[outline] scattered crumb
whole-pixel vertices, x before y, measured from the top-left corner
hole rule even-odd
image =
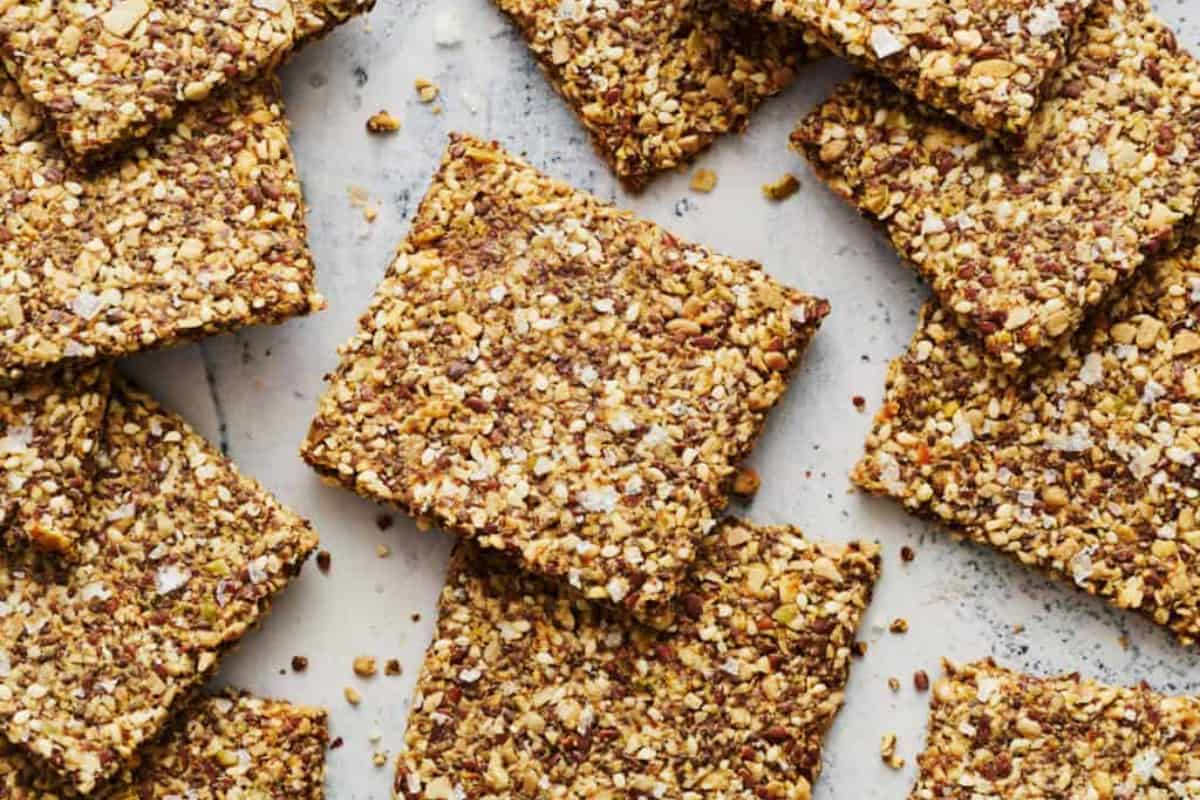
[[[798,191],[800,187],[800,183],[794,176],[789,173],[784,175],[774,182],[762,185],[762,189],[764,196],[770,200],[778,202],[787,199]]]
[[[915,551],[909,545],[903,545],[900,551],[900,555],[903,562],[907,563],[912,562],[915,558]]]
[[[366,222],[373,223],[378,216],[379,212],[377,207],[373,206],[368,206],[363,209],[363,215]]]
[[[344,741],[343,737],[339,736],[330,741],[329,750],[333,750],[340,749],[344,745]]]
[[[902,618],[896,618],[889,626],[889,631],[894,634],[903,634],[907,633],[909,629],[909,625],[906,619]]]
[[[1014,624],[1012,630],[1014,634],[1022,634],[1025,630],[1025,625],[1018,623]]]
[[[386,544],[379,544],[376,548],[377,557],[382,558],[386,558],[390,556],[391,552],[391,548]]]
[[[1130,646],[1130,640],[1127,634],[1123,634],[1119,636],[1118,642],[1122,650],[1128,650]]]
[[[372,763],[377,768],[383,767],[387,762],[387,754],[384,752],[375,752],[372,757]]]
[[[321,572],[326,574],[329,572],[331,565],[331,555],[329,551],[322,549],[317,553],[317,564],[318,568]]]
[[[369,203],[370,199],[368,190],[364,187],[357,185],[349,185],[347,189],[349,200],[352,207],[359,208],[365,207]]]
[[[413,82],[421,103],[432,103],[438,96],[440,91],[437,85],[425,78],[418,78]]]
[[[919,692],[924,692],[928,690],[930,685],[930,681],[927,673],[923,670],[917,670],[913,676],[913,680],[914,688]]]
[[[375,522],[376,526],[379,531],[386,531],[392,527],[394,520],[392,516],[388,514],[380,514],[376,517]]]
[[[376,659],[370,656],[357,656],[353,662],[353,672],[360,677],[367,678],[374,676],[377,670]]]
[[[860,658],[865,657],[868,651],[868,646],[867,642],[858,639],[853,646],[853,653],[855,656]]]
[[[399,131],[401,127],[400,120],[385,110],[382,109],[367,119],[366,126],[368,132],[376,134],[389,133],[393,133]]]
[[[896,755],[897,737],[894,733],[884,734],[881,741],[880,754],[883,761],[888,767],[897,770],[902,769],[905,764],[905,760]]]
[[[761,484],[761,479],[757,471],[752,468],[742,468],[737,472],[732,485],[732,491],[738,495],[747,498],[753,497],[757,492]]]
[[[382,739],[383,735],[382,731],[377,724],[368,731],[368,741],[372,744],[378,743]]]
[[[690,188],[695,191],[703,193],[709,193],[717,186],[717,177],[716,173],[709,169],[701,168],[694,171],[690,184]]]
[[[415,623],[420,621],[421,619],[421,614],[419,613],[413,613],[411,616],[411,620]]]
[[[386,660],[384,671],[385,675],[390,676],[399,676],[402,672],[402,668],[398,659],[393,658]]]
[[[304,672],[308,666],[308,658],[298,655],[291,658],[291,667],[294,672]]]
[[[889,677],[887,682],[890,689],[894,692],[899,692],[901,685],[899,679],[895,677]]]
[[[344,690],[345,699],[353,706],[357,706],[361,703],[362,697],[360,693],[353,687],[347,686]]]
[[[865,409],[866,402],[864,397],[860,395],[856,395],[852,397],[852,403],[856,409],[861,412]]]

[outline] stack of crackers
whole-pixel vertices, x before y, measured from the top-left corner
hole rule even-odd
[[[206,697],[201,690],[223,656],[254,628],[317,544],[312,527],[235,468],[224,455],[115,372],[111,359],[246,325],[278,322],[322,307],[306,237],[305,210],[274,70],[290,53],[372,6],[372,0],[239,0],[221,3],[114,0],[48,3],[11,0],[0,5],[0,202],[0,529],[0,796],[18,798],[117,797],[323,797],[325,713],[239,694]]]

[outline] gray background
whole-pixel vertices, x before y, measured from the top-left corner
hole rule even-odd
[[[791,126],[848,71],[834,60],[807,69],[790,90],[758,111],[746,136],[725,138],[698,163],[717,172],[720,184],[711,195],[689,192],[687,175],[664,175],[639,197],[620,190],[578,125],[535,68],[518,36],[487,0],[379,0],[378,9],[303,52],[283,70],[293,139],[310,209],[311,240],[329,310],[306,319],[130,360],[129,371],[292,507],[312,519],[334,561],[328,576],[312,564],[221,671],[220,681],[331,710],[333,735],[345,740],[329,757],[329,796],[338,800],[387,798],[411,693],[431,631],[449,543],[441,534],[420,532],[402,515],[384,532],[376,524],[383,510],[342,490],[323,486],[296,454],[340,344],[351,335],[416,208],[452,129],[496,138],[540,168],[730,255],[757,259],[784,282],[830,299],[833,309],[752,459],[763,477],[763,490],[743,514],[759,522],[798,524],[811,536],[834,540],[877,539],[884,545],[885,571],[861,632],[870,652],[855,664],[845,707],[828,739],[816,798],[901,798],[910,787],[929,697],[913,691],[910,676],[921,667],[935,678],[940,656],[969,660],[991,655],[1006,665],[1036,673],[1075,671],[1116,683],[1144,681],[1165,692],[1200,692],[1200,660],[1151,624],[1030,572],[984,548],[954,543],[937,527],[909,517],[889,502],[850,492],[847,477],[879,400],[887,361],[902,351],[926,293],[876,232],[815,181],[786,143]],[[1200,53],[1200,28],[1189,20],[1200,0],[1159,6],[1187,46]],[[359,680],[350,670],[358,654],[401,659],[404,676]],[[759,187],[790,170],[803,181],[800,193],[780,205],[764,200]],[[463,41],[453,48],[434,45],[434,20],[447,12],[462,19]],[[403,130],[392,137],[367,136],[364,120],[381,107],[402,118]],[[879,740],[894,731],[909,767],[897,773],[880,764]],[[441,115],[416,100],[413,80],[431,78],[442,88]],[[365,189],[380,216],[369,226],[348,198],[352,185]],[[912,626],[905,636],[890,635],[886,624],[902,615]],[[342,697],[345,685],[358,687],[364,702],[354,709]],[[293,654],[309,658],[308,672],[295,675],[288,666]],[[906,543],[917,552],[915,563],[901,564],[898,551]],[[390,755],[385,768],[372,767],[371,755],[381,749]],[[865,414],[851,405],[854,394],[867,398]],[[887,689],[889,675],[901,679],[900,693]],[[390,558],[376,557],[378,543],[391,547]]]

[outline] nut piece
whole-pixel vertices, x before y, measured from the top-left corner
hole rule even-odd
[[[378,558],[386,558],[390,556],[392,551],[389,545],[385,544],[378,544],[376,547],[376,553]]]
[[[425,78],[419,76],[414,83],[414,87],[417,91],[420,102],[427,104],[432,103],[438,96],[440,91],[437,85]]]
[[[368,118],[366,125],[368,132],[378,134],[399,132],[401,126],[400,120],[385,110],[381,110]]]
[[[732,491],[736,494],[744,498],[752,498],[757,492],[761,485],[761,478],[755,469],[746,467],[740,468],[734,479],[732,486]]]
[[[887,681],[889,687],[893,692],[897,692],[900,690],[901,686],[899,679],[893,677],[889,677]]]
[[[717,177],[716,173],[709,169],[701,168],[694,171],[690,184],[690,188],[695,191],[703,193],[709,193],[717,186]]]
[[[399,676],[402,672],[402,667],[398,659],[390,658],[385,663],[384,674],[387,676]]]
[[[888,733],[883,736],[881,741],[880,752],[881,758],[886,765],[890,768],[896,770],[902,769],[905,765],[906,761],[896,755],[897,737],[894,733]]]
[[[344,695],[347,702],[353,706],[357,706],[361,703],[362,697],[360,693],[354,687],[348,686],[344,688]]]
[[[318,552],[316,560],[318,568],[322,573],[326,574],[330,571],[332,558],[331,554],[328,550],[322,549]]]
[[[307,670],[309,662],[307,657],[298,655],[292,657],[291,662],[291,668],[296,672],[303,672]]]
[[[376,659],[370,656],[357,656],[353,662],[353,670],[356,675],[363,678],[368,678],[374,676],[377,670]]]
[[[800,183],[796,177],[789,173],[782,176],[774,182],[762,185],[762,192],[767,199],[777,202],[785,200],[797,192],[800,188]]]
[[[928,690],[930,685],[930,681],[927,673],[923,670],[917,670],[913,676],[913,684],[915,689],[919,692],[924,692]]]
[[[894,634],[903,634],[907,633],[909,629],[909,625],[906,619],[902,618],[897,618],[889,624],[889,631]]]

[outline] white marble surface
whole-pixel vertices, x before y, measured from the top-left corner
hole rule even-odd
[[[886,362],[903,348],[926,290],[902,267],[882,238],[817,183],[785,143],[792,124],[847,71],[834,61],[809,69],[789,92],[762,108],[745,137],[726,139],[701,159],[721,180],[709,196],[688,192],[686,175],[666,175],[640,197],[621,192],[564,106],[537,72],[518,38],[487,0],[380,0],[376,11],[302,53],[284,71],[293,137],[311,211],[311,239],[329,309],[311,318],[130,360],[128,371],[227,450],[240,466],[313,521],[334,560],[329,576],[309,565],[259,632],[251,636],[221,672],[220,681],[331,709],[333,733],[346,743],[330,754],[329,797],[340,800],[390,797],[391,757],[402,744],[406,709],[431,628],[450,541],[397,516],[387,532],[376,527],[382,509],[320,482],[296,455],[339,344],[348,338],[403,234],[452,129],[497,138],[545,170],[729,254],[761,260],[779,279],[831,299],[833,310],[752,460],[765,479],[760,495],[743,513],[757,521],[796,523],[814,537],[878,539],[885,550],[885,571],[862,633],[870,652],[855,665],[845,707],[828,739],[816,798],[901,798],[910,786],[928,700],[910,687],[914,669],[936,674],[940,655],[965,660],[992,655],[1006,664],[1036,673],[1073,671],[1124,684],[1143,680],[1166,692],[1200,692],[1200,660],[1144,620],[1037,576],[986,549],[953,543],[936,527],[908,517],[889,502],[849,493],[848,474],[881,393]],[[405,674],[363,681],[352,676],[351,661],[358,654],[400,658]],[[758,187],[787,171],[802,178],[802,192],[778,206],[763,200]],[[457,47],[437,47],[432,40],[435,16],[450,11],[460,14],[466,34]],[[1200,9],[1200,0],[1160,6],[1195,52],[1200,28],[1186,17]],[[367,137],[363,122],[380,107],[401,116],[404,129],[392,137]],[[428,76],[442,86],[444,114],[417,103],[412,80]],[[879,739],[894,731],[909,768],[896,773],[879,763]],[[365,187],[381,214],[369,227],[347,199],[350,185]],[[906,636],[887,634],[886,623],[901,615],[912,623]],[[346,685],[359,687],[364,702],[352,709],[341,695]],[[309,658],[308,672],[295,675],[287,665],[297,653]],[[898,552],[905,543],[917,550],[916,562],[902,566]],[[375,749],[388,750],[390,763],[379,770],[370,764]],[[869,413],[856,412],[850,398],[865,395]],[[887,677],[898,676],[905,688],[892,694]],[[391,557],[376,557],[379,543],[391,547]],[[383,734],[377,746],[368,741],[373,727]]]

